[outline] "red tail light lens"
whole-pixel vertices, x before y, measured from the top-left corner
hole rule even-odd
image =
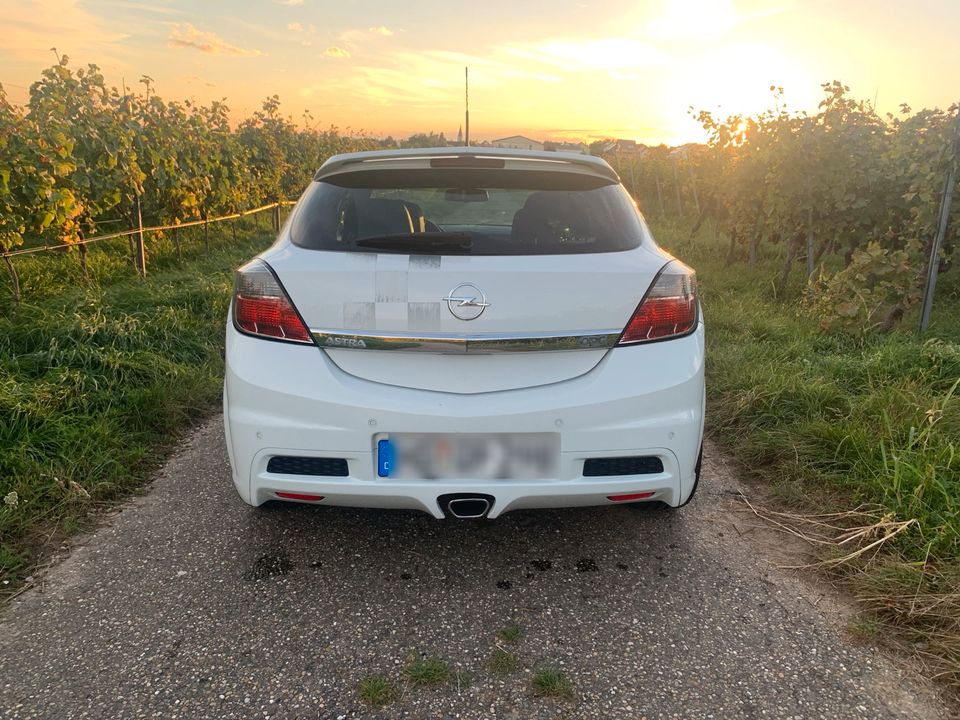
[[[649,498],[655,494],[654,490],[653,491],[644,492],[616,495],[607,496],[607,499],[613,502],[626,502]]]
[[[269,267],[261,261],[254,260],[239,269],[236,275],[233,308],[234,323],[239,330],[247,334],[298,343],[313,344],[312,337],[290,300]]]
[[[665,339],[690,334],[697,326],[699,309],[695,271],[676,260],[671,262],[659,273],[652,286],[630,319],[619,341],[619,346]]]

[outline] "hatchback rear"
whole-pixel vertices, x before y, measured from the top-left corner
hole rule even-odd
[[[613,170],[600,159],[577,155],[462,148],[360,153],[328,159],[297,204],[274,245],[239,270],[227,328],[224,418],[234,482],[241,497],[253,506],[275,499],[335,505],[420,509],[437,516],[494,517],[512,509],[609,504],[656,500],[677,508],[691,497],[697,481],[704,414],[703,331],[693,271],[659,249]]]

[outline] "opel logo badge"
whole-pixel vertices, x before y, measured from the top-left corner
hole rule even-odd
[[[453,288],[443,300],[447,303],[447,307],[453,316],[461,320],[468,321],[473,320],[480,316],[489,304],[483,291],[471,283],[464,283]]]

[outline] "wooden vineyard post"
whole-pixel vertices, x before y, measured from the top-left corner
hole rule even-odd
[[[676,161],[674,158],[673,163],[673,171],[677,209],[678,215],[681,220],[683,217],[683,212],[680,187]]]
[[[940,262],[939,255],[946,234],[951,204],[956,182],[955,171],[955,166],[952,165],[945,182],[944,191],[941,201],[937,230],[931,249],[928,263],[926,283],[923,297],[919,329],[921,333],[927,330],[930,318]]]
[[[662,192],[661,180],[660,179],[659,171],[656,167],[654,170],[658,204],[661,218],[665,216],[665,210]]]
[[[136,243],[136,262],[141,277],[145,277],[147,272],[146,265],[146,255],[141,208],[140,197],[138,193],[135,197],[137,226]]]
[[[17,305],[19,305],[21,301],[21,295],[19,279],[13,264],[12,257],[8,254],[4,252],[3,257],[8,269],[10,275],[13,291],[14,300]]]
[[[179,234],[179,228],[174,227],[172,232],[174,245],[176,250],[177,256],[177,260],[178,264],[182,264],[182,254],[180,241]]]
[[[687,165],[688,173],[694,200],[696,212],[698,217],[701,215],[701,210],[695,176],[693,170],[692,164],[688,160]]]
[[[85,282],[89,280],[87,261],[87,250],[84,234],[81,228],[78,232],[79,243],[77,247],[79,255],[80,265]]]

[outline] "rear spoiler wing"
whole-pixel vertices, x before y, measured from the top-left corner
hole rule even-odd
[[[313,177],[315,181],[344,172],[352,172],[367,169],[416,169],[437,167],[532,169],[594,175],[616,183],[621,179],[608,163],[601,158],[582,154],[545,151],[523,151],[511,149],[478,147],[456,147],[452,148],[431,148],[360,152],[335,155],[326,160]]]

